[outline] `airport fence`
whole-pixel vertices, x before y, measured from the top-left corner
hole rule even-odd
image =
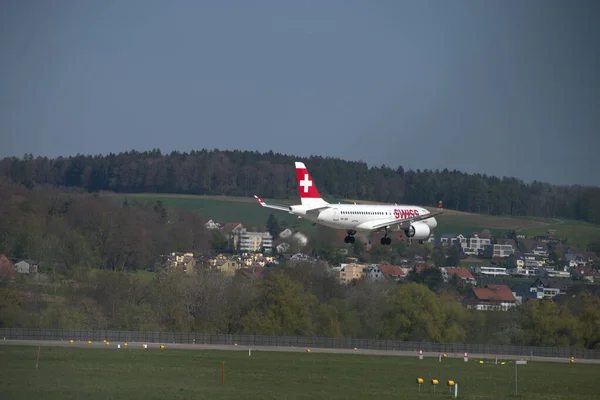
[[[240,335],[236,334],[218,334],[159,332],[122,331],[110,330],[71,330],[49,329],[13,328],[0,328],[0,340],[14,340],[83,341],[136,342],[161,343],[226,345],[253,346],[296,347],[338,349],[363,349],[387,351],[414,351],[416,355],[419,349],[426,353],[444,353],[450,355],[460,355],[464,353],[497,356],[564,358],[574,357],[580,359],[600,359],[600,350],[568,347],[545,347],[481,344],[439,343],[391,340],[287,336]]]

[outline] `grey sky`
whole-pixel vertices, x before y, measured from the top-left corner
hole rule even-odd
[[[600,185],[600,136],[600,1],[480,1],[334,1],[232,1],[88,0],[58,1],[4,0],[0,5],[0,156],[93,154],[159,148],[165,151],[211,148],[273,151],[304,156],[314,154],[415,169],[454,169],[553,182]]]

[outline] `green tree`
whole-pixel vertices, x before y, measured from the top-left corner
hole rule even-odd
[[[583,346],[590,349],[600,348],[600,297],[590,293],[584,293],[580,296],[583,303],[581,314],[578,317],[580,324],[581,334]]]
[[[301,284],[294,282],[282,271],[275,271],[268,274],[259,284],[259,292],[252,309],[242,320],[245,333],[260,334],[291,335],[309,335],[314,332],[311,314],[311,310],[316,304],[316,299],[313,295],[305,293]]]
[[[378,334],[379,338],[421,341],[440,341],[442,337],[442,328],[444,319],[436,295],[423,285],[412,283],[404,285],[396,285],[389,293],[386,299],[385,310],[382,315]]]
[[[266,228],[273,238],[277,238],[281,230],[279,223],[276,217],[271,213],[270,212],[268,219],[266,223]]]
[[[529,345],[536,346],[569,346],[574,345],[578,342],[579,330],[579,325],[577,320],[567,308],[560,306],[554,302],[549,300],[541,300],[533,302],[527,303],[524,308],[523,320],[521,327],[524,342]]]

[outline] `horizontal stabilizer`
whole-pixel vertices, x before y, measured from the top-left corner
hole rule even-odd
[[[274,204],[268,204],[266,203],[260,198],[256,195],[254,195],[254,198],[258,201],[260,205],[264,207],[283,211],[288,211],[286,212],[292,213],[289,207],[289,206],[280,205]]]

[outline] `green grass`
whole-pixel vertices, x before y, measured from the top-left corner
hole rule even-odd
[[[579,221],[563,220],[565,221],[554,221],[546,226],[527,229],[524,233],[529,236],[544,235],[548,235],[548,230],[555,230],[554,235],[562,239],[566,238],[569,243],[577,244],[584,249],[591,240],[600,238],[600,226]]]
[[[466,236],[484,229],[488,229],[495,235],[513,230],[528,236],[547,235],[548,229],[556,229],[556,237],[563,239],[568,238],[569,242],[582,248],[586,247],[592,238],[600,237],[600,226],[577,221],[550,219],[546,218],[494,216],[456,211],[447,209],[444,214],[438,217],[438,226],[435,231],[437,235],[449,233],[461,233]],[[180,208],[197,212],[205,218],[214,220],[221,223],[234,222],[240,222],[245,225],[256,226],[264,226],[271,212],[279,221],[285,221],[289,226],[310,234],[314,228],[311,223],[280,211],[267,209],[260,206],[253,197],[207,196],[143,193],[145,194],[118,194],[106,192],[102,195],[114,197],[118,200],[129,198],[137,199],[141,201],[152,201],[161,200],[167,208]],[[283,204],[296,204],[300,201],[296,199],[285,200],[279,199],[273,200],[264,198],[265,201]],[[341,202],[351,202],[355,200],[346,199]],[[355,201],[359,203],[374,203],[365,201]]]
[[[254,198],[241,198],[229,197],[220,199],[212,196],[157,195],[151,194],[130,194],[132,195],[118,195],[119,201],[126,196],[130,199],[136,199],[140,201],[155,201],[160,200],[166,208],[178,208],[196,212],[206,219],[211,219],[222,224],[230,222],[241,222],[244,226],[264,227],[271,213],[280,221],[284,221],[291,227],[309,233],[314,229],[311,223],[307,221],[282,211],[268,209],[260,206]],[[281,200],[271,200],[263,199],[280,204],[286,204],[286,202]]]
[[[353,354],[294,353],[254,351],[250,358],[245,351],[171,350],[166,350],[114,349],[87,349],[56,347],[42,347],[39,369],[35,369],[36,347],[0,346],[0,386],[3,399],[162,399],[375,399],[412,399],[449,398],[446,382],[449,378],[459,384],[459,399],[499,399],[514,398],[514,365],[479,364],[475,359],[465,364],[461,359],[447,359],[440,363],[434,358],[377,356]],[[600,391],[600,365],[531,362],[519,367],[519,398],[536,399],[595,399]],[[221,363],[225,362],[225,385],[221,384]],[[430,379],[436,379],[440,382],[434,396]],[[425,379],[419,395],[416,381],[419,377]]]

